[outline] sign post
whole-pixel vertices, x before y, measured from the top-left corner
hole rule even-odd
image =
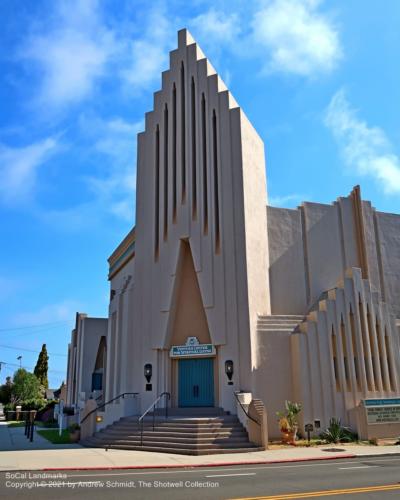
[[[307,432],[308,446],[310,446],[310,433],[313,432],[314,428],[313,429],[313,424],[310,423],[305,425],[305,431]]]
[[[60,437],[62,433],[63,423],[63,419],[64,401],[62,400],[61,399],[59,403],[58,414],[59,431],[59,435]]]

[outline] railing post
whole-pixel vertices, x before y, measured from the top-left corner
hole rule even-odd
[[[143,418],[140,422],[141,428],[141,447],[143,447]]]
[[[155,414],[156,404],[154,404],[153,409],[153,433],[155,429]]]

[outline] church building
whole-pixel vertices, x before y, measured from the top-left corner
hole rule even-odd
[[[283,410],[286,400],[300,403],[299,432],[304,434],[304,426],[311,423],[317,433],[326,428],[332,416],[361,434],[400,435],[400,387],[400,215],[376,211],[369,201],[362,200],[360,187],[330,204],[304,202],[296,210],[268,206],[264,142],[186,29],[178,32],[178,48],[170,53],[170,68],[162,73],[162,88],[154,94],[154,108],[145,115],[145,130],[137,135],[136,224],[109,258],[110,301],[106,335],[101,321],[94,342],[80,343],[93,350],[90,363],[81,363],[77,374],[72,356],[83,359],[75,340],[69,347],[68,404],[83,407],[94,391],[101,404],[115,400],[99,408],[104,420],[96,429],[118,422],[120,418],[142,415],[160,395],[159,409],[168,404],[171,415],[207,416],[206,407],[237,417],[252,435],[245,409],[256,408],[264,414],[269,440],[280,436],[276,413]],[[390,408],[399,419],[373,425],[367,406]],[[71,394],[86,369],[97,386]],[[93,373],[102,373],[102,382],[92,377]]]

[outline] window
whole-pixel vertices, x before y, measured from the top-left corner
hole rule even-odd
[[[202,142],[203,183],[203,230],[204,234],[208,234],[208,205],[207,166],[207,127],[206,122],[206,103],[204,93],[202,95],[201,108]]]
[[[196,153],[197,155],[196,146],[196,111],[195,88],[195,84],[194,79],[192,76],[191,85],[191,133],[192,155],[192,215],[193,219],[197,219],[197,176]]]
[[[213,165],[214,177],[213,181],[214,185],[214,207],[215,229],[215,249],[216,253],[220,253],[220,229],[219,206],[219,194],[218,163],[218,155],[217,132],[217,119],[215,111],[213,109],[212,124],[213,150]]]
[[[177,111],[176,96],[176,86],[174,82],[173,86],[172,99],[172,178],[172,194],[173,216],[173,222],[176,223],[177,201],[177,124],[176,115]]]
[[[331,336],[331,341],[333,368],[336,387],[336,391],[339,392],[340,390],[340,386],[338,370],[337,361],[336,337],[333,327],[332,325]]]
[[[167,104],[165,104],[164,113],[164,240],[166,240],[168,236],[168,109]]]
[[[184,65],[182,61],[181,66],[180,76],[181,90],[181,187],[182,191],[181,195],[182,203],[185,203],[186,195],[186,132],[186,124],[185,101],[185,80]]]
[[[154,198],[154,215],[155,221],[154,228],[155,226],[154,252],[155,260],[157,260],[159,255],[159,205],[160,191],[159,187],[160,153],[159,128],[159,125],[157,125],[155,135],[155,175]]]

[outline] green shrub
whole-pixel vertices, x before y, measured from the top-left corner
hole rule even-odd
[[[337,418],[332,417],[329,422],[329,427],[319,436],[323,439],[329,443],[335,443],[335,444],[343,442],[351,442],[357,439],[357,435],[351,432],[349,428],[341,425],[341,420]]]
[[[285,403],[285,412],[278,412],[276,413],[278,417],[279,424],[281,431],[285,432],[290,431],[297,431],[298,425],[297,415],[301,412],[302,407],[300,403],[297,403],[286,400]]]
[[[28,399],[20,402],[23,411],[36,410],[36,411],[40,410],[46,406],[46,400],[45,400],[41,398],[34,398],[32,399]]]

